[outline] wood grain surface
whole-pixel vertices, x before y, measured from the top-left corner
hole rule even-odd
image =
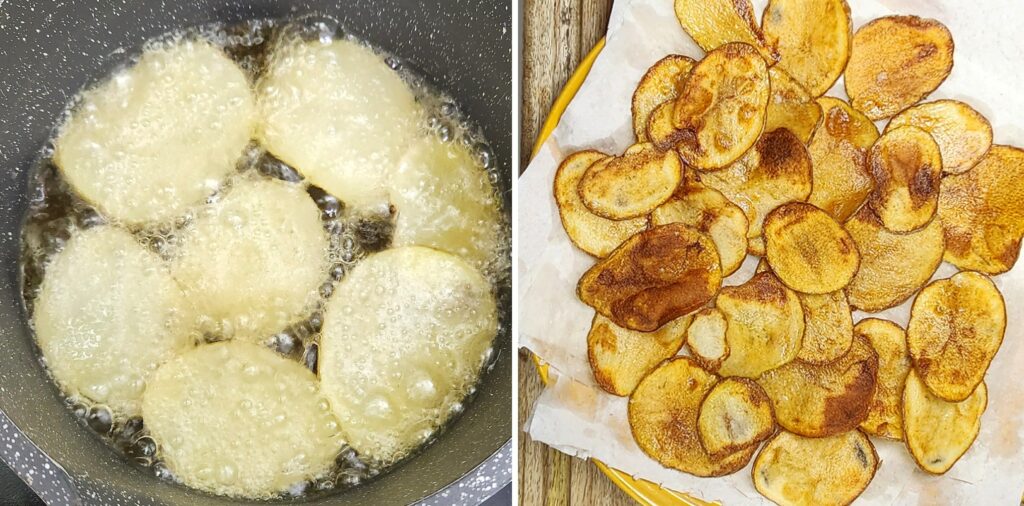
[[[604,34],[611,8],[611,0],[523,0],[522,51],[520,173],[526,168],[536,137],[553,101],[579,62]],[[636,503],[613,484],[590,462],[572,458],[529,439],[528,435],[522,434],[519,440],[519,466],[520,504],[524,506],[547,505],[576,505],[619,506]],[[519,419],[521,424],[525,422],[542,387],[532,361],[524,351],[519,354]]]

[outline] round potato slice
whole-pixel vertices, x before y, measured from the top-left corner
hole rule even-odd
[[[677,190],[674,197],[651,212],[650,219],[651,225],[656,226],[672,223],[682,223],[688,225],[709,236],[714,242],[719,255],[723,276],[728,276],[739,268],[746,256],[747,242],[747,219],[742,210],[727,199],[718,191],[698,183],[691,183],[682,186]]]
[[[938,100],[933,102],[923,103],[910,108],[893,117],[886,127],[886,131],[906,126],[915,126],[925,131],[934,139],[940,150],[944,174],[959,174],[971,169],[990,149],[993,137],[992,126],[985,117],[965,103],[954,100]]]
[[[764,228],[766,247],[766,257],[772,269],[782,282],[794,290],[810,294],[823,294],[842,289],[851,281],[858,269],[860,258],[856,245],[850,235],[828,214],[812,205],[803,203],[790,203],[777,208],[766,217]]]
[[[868,318],[858,322],[854,329],[856,334],[867,341],[879,356],[878,377],[875,391],[870,404],[867,418],[861,423],[860,428],[869,434],[897,440],[903,439],[902,401],[904,384],[911,369],[911,361],[907,350],[906,335],[903,329],[891,321],[874,318]]]
[[[775,430],[774,416],[769,399],[762,389],[752,380],[745,378],[727,378],[714,385],[701,404],[697,424],[700,440],[705,450],[712,456],[726,456],[742,449],[753,447],[773,434]]]
[[[741,469],[748,463],[754,452],[754,445],[718,459],[708,454],[701,444],[697,426],[698,415],[702,401],[717,381],[714,375],[703,370],[688,357],[677,357],[654,370],[642,380],[630,397],[628,405],[628,418],[633,436],[638,446],[649,456],[664,466],[702,477],[719,476],[733,473]]]
[[[613,395],[628,396],[636,387],[640,380],[663,361],[676,355],[682,346],[692,317],[684,316],[670,322],[653,332],[647,333],[621,328],[600,314],[595,314],[587,339],[589,361],[595,380],[600,387]]]
[[[951,71],[953,64],[953,39],[948,29],[939,21],[911,16],[889,16],[876,19],[862,26],[853,36],[852,48],[845,74],[845,89],[854,107],[873,120],[888,118],[916,103],[938,88]]]
[[[980,430],[981,417],[988,404],[987,387],[983,381],[966,399],[959,402],[946,401],[934,395],[923,383],[913,370],[907,376],[902,398],[902,413],[906,444],[915,461],[921,469],[933,474],[944,474],[952,467],[974,442]]]
[[[686,342],[691,356],[698,365],[711,372],[717,372],[722,363],[729,356],[729,349],[726,337],[728,325],[724,315],[716,308],[705,308],[695,314],[686,334]]]
[[[399,460],[429,438],[454,413],[458,412],[469,389],[475,384],[497,331],[497,310],[490,284],[471,266],[454,255],[423,247],[405,247],[386,250],[363,259],[339,284],[326,306],[320,342],[319,371],[322,389],[341,424],[349,444],[360,453],[386,463]]]
[[[778,61],[778,53],[766,43],[764,35],[757,23],[752,4],[749,0],[675,0],[674,5],[675,14],[683,29],[704,51],[709,52],[723,45],[733,42],[742,42],[756,47],[765,59],[773,63]]]
[[[318,296],[318,289],[327,277],[329,239],[321,224],[320,211],[301,186],[276,180],[253,180],[241,179],[218,201],[203,208],[191,226],[181,231],[180,248],[172,264],[172,272],[188,298],[195,304],[208,328],[203,329],[226,338],[245,335],[247,339],[263,339],[301,318],[310,310]]]
[[[651,66],[639,82],[633,94],[631,107],[634,132],[638,142],[646,142],[650,140],[647,133],[647,124],[652,111],[659,105],[677,98],[682,82],[695,64],[694,60],[688,57],[680,55],[668,55]]]
[[[188,486],[211,493],[253,499],[268,499],[285,492],[293,485],[327,474],[344,445],[339,425],[319,391],[316,378],[308,369],[259,345],[236,340],[204,345],[163,365],[154,373],[143,398],[142,411],[146,427],[160,448],[160,456],[176,478]]]
[[[920,230],[906,234],[898,234],[885,229],[880,220],[866,205],[846,222],[844,227],[853,239],[861,256],[860,265],[855,276],[845,289],[850,305],[857,309],[868,312],[877,312],[899,305],[927,283],[942,262],[944,243],[942,226],[939,220],[934,220]]]
[[[674,116],[675,100],[669,100],[657,106],[649,115],[646,125],[646,138],[658,148],[664,150],[674,149],[678,143],[681,132],[675,127],[673,118]]]
[[[974,272],[960,272],[950,278],[933,281],[919,293],[913,304],[907,330],[908,348],[915,370],[923,383],[938,397],[954,402],[965,400],[982,381],[991,362],[1001,345],[1006,327],[1006,313],[1003,297],[993,282],[985,275]]]
[[[761,23],[768,44],[777,49],[780,59],[776,67],[792,76],[815,97],[820,96],[830,89],[845,69],[851,51],[852,25],[850,9],[845,0],[770,0],[763,14]]]
[[[937,208],[940,178],[942,170],[942,160],[938,145],[924,130],[909,126],[886,131],[876,142],[869,152],[868,165],[875,187],[868,200],[868,204],[880,218],[886,229],[900,233],[912,232],[928,224],[934,216]]]
[[[679,131],[677,149],[686,163],[702,170],[712,170],[724,167],[736,160],[754,144],[763,130],[770,88],[765,61],[752,46],[742,43],[727,43],[710,52],[694,68],[684,84],[674,110],[674,125]]]
[[[801,346],[797,358],[806,362],[819,364],[833,361],[846,353],[852,344],[853,330],[852,313],[845,294],[842,290],[830,293],[817,295],[811,294],[799,294],[805,322],[805,329]]]
[[[822,116],[821,107],[814,99],[809,92],[776,65],[768,70],[770,83],[771,95],[766,112],[766,120],[764,131],[769,132],[782,128],[786,128],[792,132],[805,144],[809,141]]]
[[[172,45],[161,45],[145,52],[136,64],[85,93],[60,132],[55,144],[54,161],[75,192],[94,205],[110,218],[132,226],[171,221],[212,194],[232,171],[250,140],[256,123],[256,106],[247,78],[240,68],[218,49],[204,41],[184,40]]]
[[[621,156],[607,158],[594,163],[587,169],[579,183],[579,195],[588,209],[600,217],[615,220],[623,220],[644,216],[670,198],[682,179],[683,166],[677,154],[673,150],[659,151],[652,143],[634,145]]]
[[[813,168],[813,190],[807,201],[831,214],[839,221],[844,221],[860,207],[872,190],[873,181],[866,165],[867,153],[879,136],[877,129],[873,122],[841,100],[830,97],[822,97],[817,100],[823,111],[823,120],[814,134],[808,146]]]
[[[82,396],[93,402],[107,404],[118,418],[139,415],[142,395],[151,372],[165,361],[190,348],[199,336],[191,307],[160,258],[142,246],[127,232],[112,226],[101,226],[74,233],[64,248],[48,265],[32,315],[36,339],[51,375],[70,397]]]
[[[851,504],[865,489],[873,478],[880,464],[878,455],[868,437],[859,431],[854,430],[825,438],[807,438],[782,431],[768,442],[755,460],[752,470],[755,489],[764,496],[779,505],[794,506],[821,506],[830,505],[841,506]]]
[[[729,354],[719,369],[719,373],[724,376],[757,377],[766,371],[788,363],[796,357],[800,349],[805,328],[804,317],[800,302],[796,294],[785,286],[771,273],[759,273],[742,285],[723,288],[716,300],[716,305],[727,321],[726,338]]]

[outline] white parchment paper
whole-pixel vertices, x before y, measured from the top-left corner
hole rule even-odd
[[[769,504],[752,487],[749,468],[724,478],[699,478],[664,468],[641,452],[632,439],[626,419],[626,400],[603,392],[593,382],[586,354],[586,336],[594,312],[575,298],[576,281],[595,260],[571,245],[561,226],[551,191],[555,169],[565,156],[579,149],[589,148],[619,154],[633,142],[629,101],[636,83],[650,65],[671,52],[700,59],[704,53],[678,26],[670,0],[618,0],[613,7],[607,35],[607,44],[552,136],[548,139],[519,182],[518,306],[520,343],[542,357],[550,366],[554,381],[539,398],[526,429],[532,438],[584,459],[593,457],[630,474],[703,499],[730,504]],[[993,278],[1006,298],[1008,326],[1004,342],[988,373],[989,403],[977,441],[947,475],[935,477],[918,470],[902,443],[873,439],[883,464],[859,502],[874,504],[944,504],[1019,505],[1024,487],[1024,390],[1024,260],[1010,272]],[[1019,30],[1024,24],[1024,4],[1019,0],[850,0],[855,29],[874,18],[890,14],[911,14],[938,19],[951,29],[955,43],[954,67],[950,77],[927,99],[954,98],[970,103],[993,123],[996,143],[1024,146],[1024,41]],[[757,260],[750,256],[741,269],[726,280],[726,284],[740,284],[752,275]],[[910,302],[877,315],[906,326]],[[957,270],[944,263],[934,277],[948,277]],[[841,81],[827,94],[846,98]],[[754,1],[756,11],[761,13],[767,0]]]

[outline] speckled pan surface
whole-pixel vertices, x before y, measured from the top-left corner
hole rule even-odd
[[[407,61],[432,83],[456,98],[471,121],[482,128],[500,164],[507,213],[511,203],[511,1],[451,0],[441,3],[413,0],[293,1],[247,0],[243,1],[95,0],[39,2],[31,0],[0,0],[0,272],[0,405],[0,456],[49,504],[123,505],[232,504],[229,500],[206,495],[158,480],[124,461],[97,438],[78,426],[37,361],[19,294],[17,266],[19,226],[27,204],[27,172],[70,98],[82,87],[97,80],[135,53],[145,39],[179,28],[218,22],[230,23],[256,18],[283,18],[311,14],[332,16],[347,29]],[[427,449],[380,479],[340,494],[298,501],[307,504],[477,504],[511,481],[511,419],[511,339],[507,332],[498,337],[497,361],[484,377],[478,394],[462,416]],[[509,293],[501,296],[505,330],[510,317]]]

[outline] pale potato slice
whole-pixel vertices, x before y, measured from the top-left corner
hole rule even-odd
[[[180,248],[172,263],[172,272],[187,297],[200,312],[206,331],[227,338],[244,335],[246,339],[263,339],[300,319],[310,311],[318,296],[318,288],[327,279],[329,238],[322,226],[319,209],[301,186],[276,180],[239,179],[220,200],[203,208],[192,224],[179,232]]]
[[[919,104],[907,109],[892,118],[886,127],[886,131],[906,126],[915,126],[927,132],[938,145],[941,155],[944,174],[956,174],[968,171],[986,154],[992,145],[993,131],[990,122],[980,113],[963,102],[948,99]]]
[[[679,131],[677,149],[686,163],[702,170],[712,170],[724,167],[736,160],[754,144],[763,130],[770,89],[766,63],[752,46],[742,43],[727,43],[710,52],[694,68],[685,82],[675,105],[673,123]]]
[[[817,100],[823,111],[823,117],[808,146],[813,168],[813,190],[807,201],[831,214],[839,221],[844,221],[860,207],[871,191],[873,182],[866,165],[867,152],[879,136],[878,131],[873,122],[841,100],[831,97],[822,97]]]
[[[318,367],[322,389],[340,423],[348,443],[361,454],[387,463],[403,458],[434,434],[460,407],[470,388],[475,384],[497,331],[497,310],[490,284],[471,266],[454,255],[423,247],[405,247],[386,250],[367,257],[342,279],[325,308]]]
[[[807,438],[782,431],[768,442],[755,460],[752,472],[755,489],[764,496],[779,505],[788,506],[843,506],[851,504],[865,489],[873,478],[880,464],[879,457],[868,437],[856,430],[824,438]]]
[[[614,220],[623,220],[646,215],[670,198],[682,179],[683,166],[677,154],[673,150],[659,151],[652,143],[634,145],[622,156],[606,158],[595,163],[588,168],[579,183],[579,193],[583,202],[590,211],[601,217]]]
[[[766,257],[773,271],[787,286],[799,292],[811,294],[823,294],[842,289],[851,281],[858,269],[860,258],[856,245],[847,231],[828,214],[812,205],[803,203],[788,203],[772,211],[765,220],[764,233],[766,244]]]
[[[711,456],[726,456],[742,449],[753,447],[770,436],[775,432],[774,416],[769,399],[762,389],[752,380],[745,378],[727,378],[715,384],[701,403],[697,425],[702,446]]]
[[[316,377],[303,366],[259,345],[237,341],[203,345],[161,366],[153,375],[145,391],[142,408],[146,428],[159,446],[161,458],[176,478],[188,486],[211,493],[249,499],[268,499],[283,493],[296,484],[325,475],[333,466],[335,459],[344,446],[339,424],[319,390]]]
[[[953,66],[953,39],[948,29],[940,22],[915,16],[889,16],[876,19],[860,27],[853,36],[852,47],[845,74],[845,89],[854,107],[873,120],[888,118],[916,103],[932,92],[945,80]]]
[[[682,223],[688,225],[709,236],[714,242],[719,255],[723,276],[728,276],[739,268],[746,256],[747,242],[746,238],[748,225],[746,216],[740,208],[728,200],[718,191],[696,182],[682,185],[671,199],[654,209],[649,216],[652,227],[672,223]]]
[[[809,141],[822,116],[821,106],[817,103],[808,91],[776,65],[768,69],[771,95],[767,108],[764,131],[769,132],[781,128],[785,128],[793,132],[804,144]]]
[[[907,330],[908,349],[915,369],[922,382],[938,397],[955,402],[965,400],[982,381],[991,362],[1001,345],[1006,327],[1006,311],[1002,295],[988,276],[974,272],[960,272],[950,278],[934,281],[920,291],[913,304]]]
[[[676,355],[682,346],[692,319],[689,315],[678,318],[666,324],[654,332],[647,333],[630,330],[618,326],[602,315],[596,313],[587,337],[588,351],[588,358],[596,383],[604,390],[614,395],[627,396],[635,389],[640,380],[663,361]]]
[[[670,100],[658,105],[654,109],[649,115],[645,128],[646,134],[646,138],[657,147],[664,150],[674,149],[679,140],[680,132],[674,125],[674,118],[675,100]]]
[[[667,101],[673,101],[678,96],[682,82],[696,63],[693,59],[685,56],[672,54],[663,58],[649,68],[638,84],[633,94],[631,108],[634,132],[638,142],[646,142],[653,139],[648,137],[647,128],[649,118],[653,110],[659,105]]]
[[[691,356],[698,365],[711,372],[717,372],[722,363],[728,357],[730,352],[726,336],[728,324],[723,314],[716,308],[705,308],[695,314],[686,334],[686,342]]]
[[[173,44],[155,46],[144,53],[137,63],[83,94],[68,120],[62,127],[55,143],[54,161],[74,191],[112,219],[133,226],[172,221],[216,191],[235,167],[255,128],[257,115],[255,101],[245,73],[219,49],[204,41],[186,39]]]
[[[622,327],[647,332],[653,331],[672,320],[695,311],[711,300],[719,290],[722,278],[718,254],[713,241],[692,227],[676,223],[651,228],[628,239],[607,257],[589,269],[581,278],[576,289],[579,299]]]
[[[820,96],[830,89],[845,69],[851,51],[852,23],[849,4],[844,0],[770,0],[762,16],[762,28],[767,42],[778,51],[780,58],[777,67],[797,80],[815,97]]]
[[[938,214],[945,232],[945,251],[944,260],[964,270],[974,270],[989,274],[998,274],[1010,270],[1018,258],[1024,227],[1024,167],[1024,150],[1008,146],[993,146],[985,157],[971,170],[965,173],[943,178],[940,188]]]
[[[898,234],[885,229],[880,220],[866,205],[846,222],[844,227],[856,244],[861,256],[861,261],[855,276],[845,289],[850,305],[857,309],[868,312],[877,312],[899,305],[927,283],[942,262],[944,247],[943,231],[940,220],[934,219],[922,229],[908,234]]]
[[[897,440],[903,439],[902,401],[904,384],[911,369],[911,361],[907,349],[906,334],[900,326],[890,321],[874,318],[868,318],[860,321],[853,329],[858,336],[867,340],[879,357],[878,376],[876,387],[870,405],[867,418],[860,424],[860,428],[869,434]]]
[[[683,29],[704,51],[709,52],[729,42],[742,42],[755,47],[767,61],[773,63],[778,61],[778,53],[766,43],[765,38],[756,20],[752,4],[749,0],[675,0],[674,5],[675,14]]]
[[[987,387],[983,381],[966,399],[959,402],[946,401],[934,395],[923,383],[913,370],[907,377],[902,399],[902,412],[906,444],[915,461],[922,470],[934,474],[945,474],[971,446],[979,433],[981,417],[988,404]]]
[[[554,182],[554,194],[563,227],[572,242],[583,251],[595,257],[602,258],[606,256],[628,238],[638,232],[647,228],[647,219],[643,217],[626,220],[611,220],[595,215],[587,209],[578,192],[579,182],[588,168],[595,163],[606,158],[605,154],[591,150],[587,150],[574,153],[565,158],[556,171]]]
[[[942,170],[942,159],[938,146],[928,133],[916,127],[909,126],[886,131],[876,142],[869,152],[868,167],[873,178],[875,187],[868,200],[868,204],[879,217],[886,229],[900,233],[912,232],[925,226],[933,219],[937,208],[940,178]]]
[[[146,249],[127,232],[112,226],[101,226],[74,233],[63,249],[48,265],[34,308],[32,318],[36,339],[49,371],[55,380],[70,397],[81,396],[93,402],[108,405],[118,419],[139,415],[143,392],[149,377],[157,366],[192,347],[199,336],[192,308],[159,256]]]
[[[853,332],[853,323],[851,310],[844,292],[842,290],[825,294],[799,294],[805,321],[805,329],[802,344],[797,358],[810,363],[824,363],[833,361],[847,352],[852,344]]]
[[[755,449],[753,445],[735,453],[718,458],[713,457],[702,447],[697,427],[697,423],[701,402],[717,381],[717,377],[703,370],[688,357],[677,357],[654,370],[642,380],[630,397],[628,405],[628,418],[633,437],[642,451],[664,466],[701,477],[720,476],[733,473],[743,468],[749,461]]]
[[[716,300],[716,306],[725,316],[727,323],[726,337],[729,354],[719,369],[721,376],[740,376],[753,378],[793,360],[799,352],[805,328],[804,317],[800,302],[796,294],[784,285],[771,273],[762,273],[756,275],[744,284],[723,288]]]

